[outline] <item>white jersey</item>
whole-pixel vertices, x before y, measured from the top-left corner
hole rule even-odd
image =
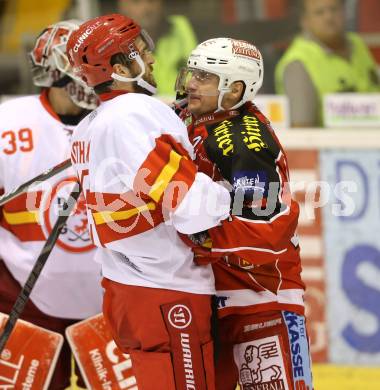
[[[31,294],[31,300],[44,313],[53,316],[63,318],[82,319],[101,312],[102,290],[100,284],[100,265],[94,261],[95,248],[89,235],[83,196],[74,213],[68,220]],[[27,96],[5,102],[0,107],[0,189],[6,193],[69,157],[70,139],[74,127],[64,125],[50,108],[45,92],[40,96]],[[76,177],[72,168],[34,187],[28,192],[5,204],[0,210],[0,256],[16,280],[23,286],[56,220],[57,212],[70,192]]]
[[[204,230],[216,225],[229,215],[230,196],[228,191],[205,175],[197,172],[192,160],[193,150],[187,136],[187,130],[181,121],[168,106],[156,99],[142,94],[127,93],[102,103],[99,108],[82,120],[74,132],[71,158],[84,190],[88,208],[88,217],[94,242],[102,249],[96,254],[102,261],[102,272],[105,277],[119,283],[203,294],[214,294],[214,280],[211,266],[196,266],[193,261],[193,252],[182,241],[178,233],[190,234]]]

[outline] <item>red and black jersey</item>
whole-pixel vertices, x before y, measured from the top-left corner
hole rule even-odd
[[[189,138],[193,144],[196,155],[195,161],[200,171],[205,173],[216,181],[223,180],[229,183],[233,199],[230,218],[209,231],[212,241],[211,256],[219,256],[224,259],[214,264],[214,268],[221,315],[277,309],[294,311],[303,314],[303,299],[304,285],[301,279],[301,267],[296,229],[298,221],[299,206],[291,197],[289,186],[289,173],[286,156],[267,118],[250,102],[238,109],[205,115],[195,120],[190,116],[184,119],[188,126]]]

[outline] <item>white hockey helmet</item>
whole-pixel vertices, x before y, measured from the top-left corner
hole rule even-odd
[[[254,45],[246,41],[227,38],[214,38],[203,42],[196,47],[191,53],[187,63],[187,67],[182,71],[177,79],[176,88],[177,92],[182,93],[186,90],[186,71],[196,69],[211,73],[219,76],[219,83],[218,88],[219,92],[218,105],[218,111],[223,110],[221,105],[224,94],[229,91],[232,83],[236,81],[242,81],[245,85],[245,91],[240,101],[232,108],[236,108],[253,99],[262,85],[264,72],[262,55]]]
[[[79,106],[88,109],[94,109],[97,105],[97,98],[92,89],[86,86],[74,73],[66,54],[66,46],[68,39],[72,32],[78,29],[82,22],[78,20],[72,19],[73,20],[61,21],[51,25],[44,29],[37,38],[34,46],[29,54],[29,58],[31,67],[33,82],[36,86],[43,87],[65,87],[74,103]]]

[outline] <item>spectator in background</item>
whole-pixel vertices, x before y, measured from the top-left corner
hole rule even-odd
[[[290,104],[291,127],[304,127],[323,126],[323,98],[325,94],[345,92],[376,92],[380,90],[380,85],[376,70],[376,64],[367,47],[357,34],[345,31],[344,0],[301,0],[301,18],[302,34],[295,38],[276,67],[275,78],[277,92],[288,96]]]
[[[177,74],[180,68],[185,65],[189,54],[197,43],[196,37],[191,25],[186,17],[182,15],[165,15],[164,10],[165,0],[118,0],[118,8],[120,13],[127,15],[138,22],[144,29],[148,31],[156,45],[154,53],[155,55],[155,76],[158,87],[157,94],[163,96],[174,97],[174,87]]]

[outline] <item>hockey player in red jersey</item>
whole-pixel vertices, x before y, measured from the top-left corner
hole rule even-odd
[[[110,326],[115,341],[121,350],[130,354],[139,390],[214,389],[213,349],[210,329],[211,297],[214,291],[214,282],[211,265],[194,265],[191,249],[183,243],[177,232],[192,234],[216,226],[230,214],[230,196],[228,190],[197,170],[192,160],[193,150],[183,123],[167,105],[152,97],[156,84],[152,73],[154,61],[152,53],[153,45],[148,35],[131,18],[113,13],[87,21],[68,40],[68,55],[76,74],[95,90],[102,102],[98,108],[81,122],[74,132],[71,157],[86,196],[88,214],[94,243],[99,247],[97,256],[102,265],[103,283],[105,290],[103,313]]]
[[[248,42],[226,38],[218,38],[204,41],[191,53],[187,65],[178,76],[176,88],[178,93],[187,95],[188,105],[182,116],[188,127],[189,137],[195,149],[197,168],[216,181],[225,181],[229,183],[233,198],[231,217],[218,226],[200,234],[190,236],[198,264],[212,263],[216,282],[219,322],[220,347],[216,367],[216,382],[218,390],[234,390],[238,382],[242,389],[276,388],[280,389],[312,389],[309,349],[305,326],[303,294],[304,285],[301,279],[301,264],[296,230],[299,211],[298,205],[291,197],[288,186],[289,176],[286,156],[268,120],[252,102],[263,81],[263,62],[259,50]]]
[[[74,126],[97,105],[97,97],[84,85],[78,84],[71,76],[71,69],[65,53],[68,36],[81,24],[77,21],[69,20],[50,25],[39,35],[30,54],[33,83],[43,89],[40,95],[26,96],[7,101],[0,105],[0,192],[9,192],[23,183],[68,158],[70,139]],[[65,328],[77,321],[99,313],[101,309],[100,267],[93,259],[95,251],[88,232],[86,214],[82,198],[74,213],[68,220],[47,263],[34,288],[22,318],[44,328],[64,334]],[[57,210],[62,208],[76,178],[71,168],[36,186],[26,194],[21,195],[0,208],[0,312],[9,313],[37,258],[57,218]],[[49,387],[53,390],[64,389],[70,385],[71,367],[71,356],[69,345],[65,342]]]

